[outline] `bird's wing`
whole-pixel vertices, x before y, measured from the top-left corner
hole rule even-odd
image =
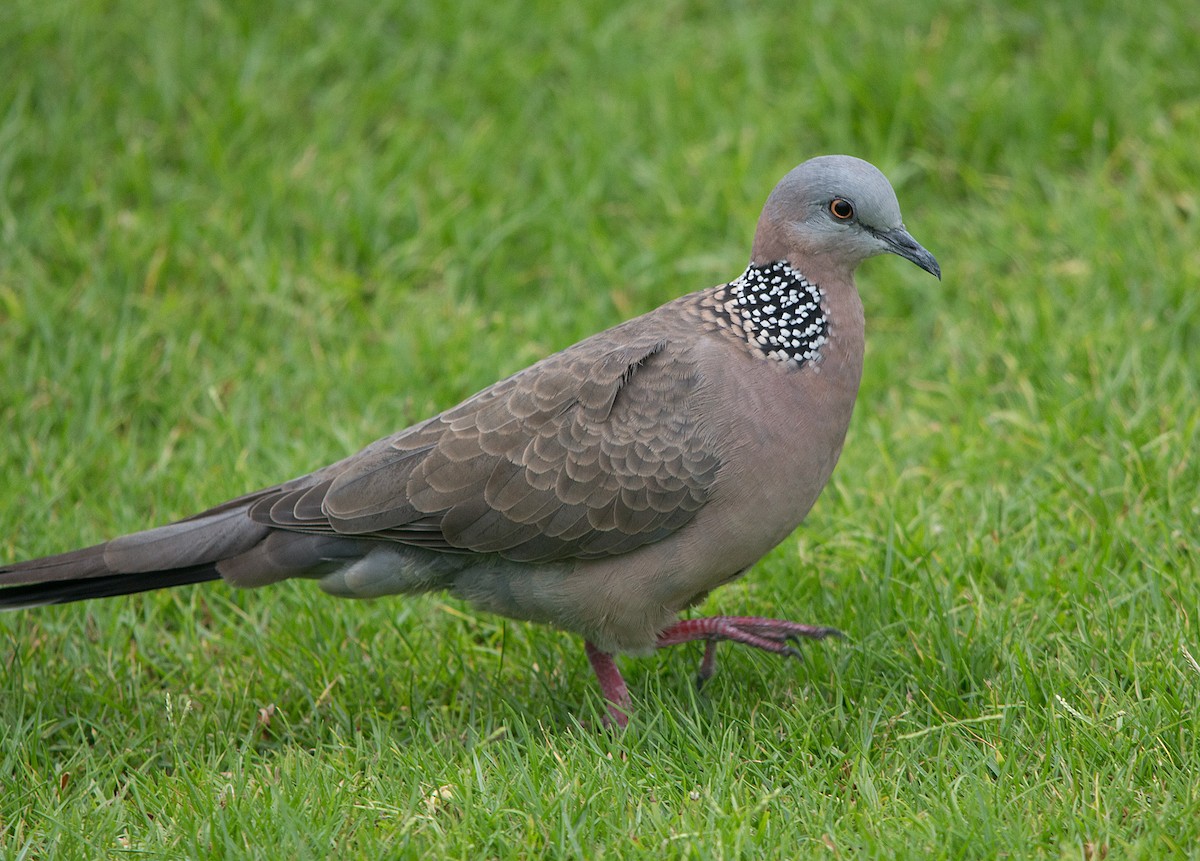
[[[612,556],[664,538],[689,521],[706,502],[720,464],[697,408],[698,371],[683,349],[652,327],[625,324],[552,356],[470,398],[458,406],[372,446],[343,464],[335,474],[321,473],[307,486],[290,485],[253,503],[250,516],[262,524],[297,530],[377,537],[442,551],[494,553],[513,560],[535,562]]]

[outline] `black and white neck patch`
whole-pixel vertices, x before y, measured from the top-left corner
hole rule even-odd
[[[823,294],[819,287],[785,261],[778,261],[765,265],[752,265],[739,277],[725,286],[717,300],[719,309],[728,322],[742,331],[748,342],[770,358],[794,362],[798,365],[821,361],[821,348],[828,342],[829,322],[822,305]]]

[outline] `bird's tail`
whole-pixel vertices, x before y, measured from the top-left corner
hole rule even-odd
[[[238,499],[177,523],[117,538],[105,543],[57,555],[0,566],[0,610],[128,594],[218,579],[217,561],[248,551],[265,538],[269,528],[252,521],[246,514],[255,496]]]

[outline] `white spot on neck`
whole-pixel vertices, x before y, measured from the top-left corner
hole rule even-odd
[[[802,364],[810,362],[815,364],[821,361],[821,350],[828,341],[829,323],[822,304],[823,294],[819,287],[784,260],[764,265],[750,265],[744,273],[728,285],[730,300],[726,305],[729,314],[738,319],[750,343],[772,358]]]

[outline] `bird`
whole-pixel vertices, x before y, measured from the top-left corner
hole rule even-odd
[[[357,599],[443,590],[483,612],[556,627],[580,636],[604,700],[603,723],[624,729],[632,712],[632,698],[614,658],[696,641],[706,644],[696,679],[701,683],[714,673],[716,643],[732,641],[782,656],[797,656],[797,642],[842,635],[835,627],[748,616],[680,617],[718,587],[736,579],[800,525],[828,481],[841,453],[861,380],[865,341],[864,309],[853,276],[860,262],[877,255],[896,254],[941,280],[940,264],[906,229],[893,187],[876,166],[850,155],[810,158],[786,174],[768,195],[755,230],[748,265],[734,280],[677,298],[551,355],[451,407],[314,472],[232,499],[185,519],[58,555],[0,565],[0,608],[13,609],[107,597],[215,580],[237,587],[260,587],[291,578],[309,578],[330,595]]]

